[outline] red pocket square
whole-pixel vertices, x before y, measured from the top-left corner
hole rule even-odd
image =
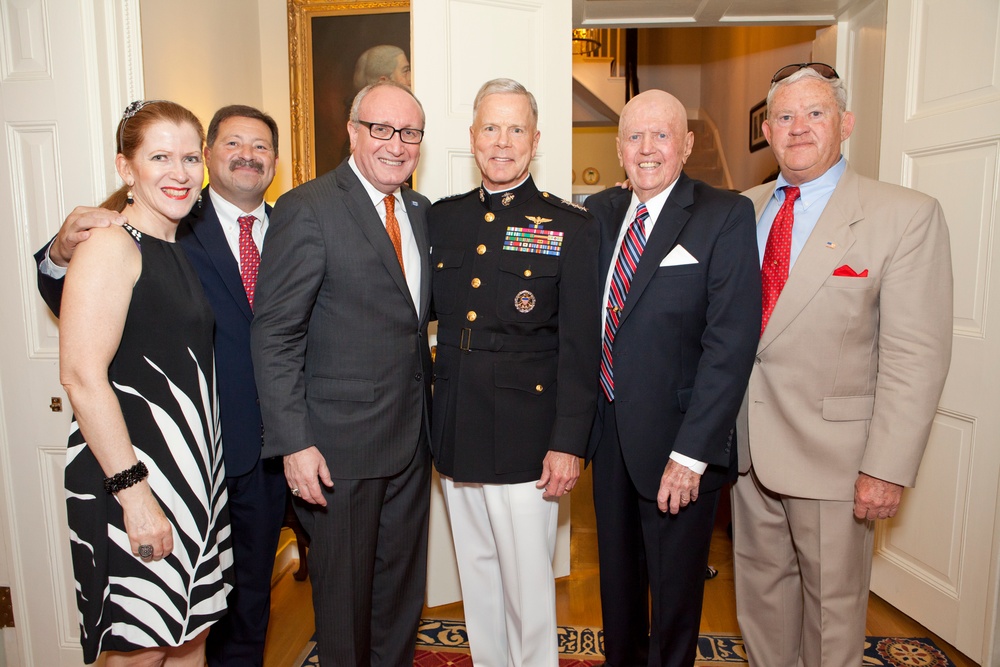
[[[846,264],[834,270],[833,276],[846,277],[852,277],[863,278],[868,276],[868,269],[863,270],[862,272],[858,273]]]

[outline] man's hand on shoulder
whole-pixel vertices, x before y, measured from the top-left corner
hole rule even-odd
[[[320,484],[331,489],[334,484],[324,457],[314,445],[284,457],[284,470],[287,482],[294,495],[309,503],[326,507],[327,503]]]
[[[854,513],[857,518],[870,520],[890,518],[895,516],[900,504],[903,486],[876,478],[860,472],[855,485]]]
[[[58,266],[64,267],[68,265],[77,245],[90,237],[90,229],[108,227],[113,224],[120,226],[127,222],[127,218],[122,214],[112,210],[100,208],[78,206],[71,212],[62,225],[49,250],[49,259]]]
[[[661,478],[660,486],[657,496],[657,505],[660,511],[676,514],[684,507],[697,500],[699,492],[701,475],[672,459],[668,463]]]

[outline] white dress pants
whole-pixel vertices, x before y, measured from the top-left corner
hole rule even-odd
[[[473,662],[476,667],[558,667],[558,646],[555,606],[555,587],[552,565],[558,521],[558,500],[543,500],[543,490],[535,488],[535,482],[516,484],[457,483],[442,475],[441,481],[450,519],[462,589],[466,622]]]

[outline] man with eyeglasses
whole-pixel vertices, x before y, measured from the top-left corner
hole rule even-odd
[[[429,216],[434,303],[438,326],[432,441],[454,539],[473,664],[485,667],[559,667],[553,563],[560,497],[569,492],[577,480],[594,413],[599,340],[597,256],[599,243],[597,224],[585,210],[538,189],[529,172],[540,138],[536,100],[523,85],[510,79],[494,79],[482,85],[474,101],[470,145],[483,179],[480,188],[435,203]]]
[[[275,205],[260,268],[251,345],[265,431],[264,454],[284,457],[285,478],[296,500],[295,509],[311,541],[309,560],[320,662],[325,667],[366,665],[392,667],[412,665],[417,627],[424,599],[430,471],[428,432],[430,358],[426,335],[430,297],[429,247],[426,222],[429,200],[403,185],[417,166],[424,125],[424,110],[408,88],[390,82],[378,82],[358,92],[347,124],[353,154],[334,170],[283,195]]]
[[[764,296],[762,332],[738,426],[739,478],[733,489],[735,566],[738,619],[752,667],[858,667],[863,651],[875,521],[895,516],[904,486],[913,486],[949,365],[952,327],[952,278],[948,231],[939,202],[915,191],[865,178],[854,172],[840,153],[840,144],[850,136],[856,119],[846,108],[846,88],[832,67],[817,62],[784,66],[772,79],[763,131],[781,168],[778,180],[745,193],[755,204]]]

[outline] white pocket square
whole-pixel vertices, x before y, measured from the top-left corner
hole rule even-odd
[[[664,258],[659,265],[661,267],[675,266],[691,264],[697,264],[698,260],[692,255],[681,245],[676,245]]]

